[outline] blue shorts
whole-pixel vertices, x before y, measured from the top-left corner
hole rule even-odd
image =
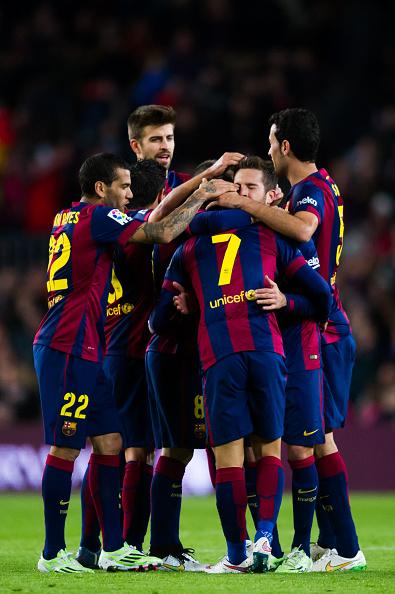
[[[206,434],[200,365],[197,352],[191,353],[168,354],[149,350],[146,354],[146,365],[148,388],[155,447],[201,449],[206,447]]]
[[[220,360],[207,370],[205,375],[204,390],[207,429],[210,445],[215,446],[228,443],[254,433],[266,441],[273,441],[283,436],[285,405],[285,394],[286,370],[283,358],[277,354],[270,352],[251,351],[235,353]]]
[[[339,428],[344,426],[347,414],[352,372],[355,360],[356,350],[356,345],[353,337],[351,334],[337,342],[329,344],[322,344],[322,357],[324,376],[324,412],[325,430],[327,433],[334,429]]]
[[[151,420],[149,408],[147,387],[144,360],[131,358],[121,355],[112,355],[104,357],[103,370],[107,377],[117,406],[121,423],[121,431],[124,448],[135,447],[141,447],[153,450],[153,438]]]
[[[120,425],[118,413],[111,390],[101,364],[82,359],[50,348],[43,345],[38,344],[33,346],[34,363],[39,386],[44,427],[45,442],[50,445],[75,449],[81,449],[85,447],[86,437],[120,432]]]
[[[323,374],[321,369],[292,372],[288,374],[286,386],[286,402],[285,417],[283,441],[290,445],[298,445],[308,447],[312,447],[316,444],[321,444],[325,441],[323,417]]]

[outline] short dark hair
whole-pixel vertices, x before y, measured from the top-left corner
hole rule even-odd
[[[86,159],[81,166],[79,172],[78,177],[82,195],[89,197],[93,197],[97,196],[95,189],[95,184],[97,181],[101,181],[107,185],[111,185],[113,181],[117,178],[117,169],[130,169],[130,165],[122,158],[112,153],[98,153]]]
[[[289,108],[273,114],[269,117],[269,126],[276,125],[276,130],[275,135],[280,144],[285,140],[289,142],[291,150],[297,159],[303,162],[315,162],[317,156],[320,140],[320,130],[317,118],[314,113],[306,109],[298,108]]]
[[[276,188],[278,181],[277,175],[276,175],[273,164],[271,160],[265,160],[258,156],[251,155],[253,156],[247,156],[240,160],[238,164],[233,167],[235,176],[238,170],[245,169],[254,169],[258,170],[262,172],[263,183],[266,191]]]
[[[192,175],[195,176],[201,173],[213,165],[217,161],[214,159],[207,159],[196,166]],[[214,177],[213,179],[220,179],[231,182],[233,181],[233,169],[230,165],[223,173],[219,175]]]
[[[153,159],[144,159],[138,161],[131,166],[131,188],[133,196],[129,203],[129,208],[134,209],[139,209],[147,207],[153,203],[164,186],[166,179],[166,168]]]
[[[167,124],[171,124],[175,127],[176,115],[175,110],[170,106],[157,105],[154,104],[150,105],[144,105],[139,107],[130,114],[127,121],[129,139],[135,138],[135,139],[139,140],[143,133],[143,129],[147,126],[161,126]]]

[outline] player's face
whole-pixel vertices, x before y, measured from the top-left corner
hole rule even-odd
[[[270,129],[269,138],[270,147],[268,153],[269,156],[272,160],[274,167],[277,176],[286,175],[285,164],[284,156],[282,155],[281,150],[280,144],[278,140],[275,135],[277,125],[273,124]]]
[[[132,192],[130,188],[131,182],[130,171],[126,169],[122,169],[118,168],[116,171],[117,175],[116,179],[112,183],[111,185],[104,185],[104,204],[118,209],[122,212],[124,212],[128,206],[130,200],[133,196]]]
[[[241,169],[236,172],[234,179],[234,183],[239,185],[239,194],[259,202],[265,202],[265,187],[264,187],[262,171],[255,169]]]
[[[170,168],[171,161],[173,156],[175,144],[174,137],[174,126],[171,124],[166,124],[161,126],[148,126],[144,127],[142,136],[139,141],[135,140],[131,140],[131,146],[138,159],[154,159],[161,165],[168,169]]]

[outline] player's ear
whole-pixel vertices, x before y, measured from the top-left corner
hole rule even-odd
[[[132,150],[138,158],[141,153],[141,147],[139,141],[134,138],[130,139],[129,143]]]
[[[103,198],[105,197],[105,186],[104,182],[100,181],[96,181],[95,184],[95,192],[98,197]]]
[[[289,141],[285,140],[283,140],[281,144],[281,154],[285,156],[289,154],[290,150],[290,146]]]

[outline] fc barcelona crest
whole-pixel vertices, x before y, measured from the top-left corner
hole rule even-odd
[[[62,432],[65,436],[69,436],[70,437],[75,435],[77,430],[77,423],[75,422],[68,421],[64,421],[62,428]]]
[[[203,423],[195,423],[194,428],[194,432],[195,438],[200,439],[204,439],[205,437],[206,431],[205,424]]]

